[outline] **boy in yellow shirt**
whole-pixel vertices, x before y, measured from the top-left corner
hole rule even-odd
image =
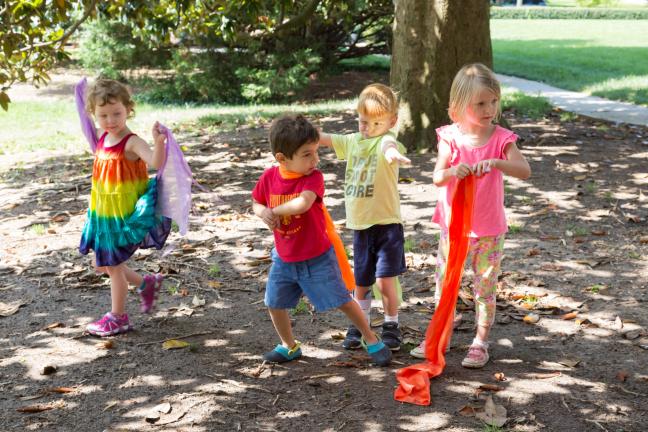
[[[347,227],[354,231],[354,271],[356,286],[354,297],[370,322],[371,296],[371,286],[376,283],[381,294],[385,316],[382,328],[382,341],[393,351],[400,350],[401,336],[398,321],[397,277],[405,272],[404,237],[398,189],[398,178],[399,164],[409,164],[410,160],[403,155],[405,148],[390,131],[396,124],[398,107],[397,98],[391,88],[381,84],[371,84],[361,92],[357,105],[359,133],[344,135],[320,133],[319,145],[333,147],[338,158],[347,161],[344,190]],[[358,349],[361,345],[361,332],[352,324],[348,329],[343,345],[344,349]]]

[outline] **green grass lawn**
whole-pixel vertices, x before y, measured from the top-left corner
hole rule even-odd
[[[495,68],[497,72],[545,82],[556,87],[583,92],[607,98],[648,105],[648,20],[639,21],[621,20],[491,20],[491,27]]]
[[[44,150],[48,151],[59,150],[68,153],[79,153],[84,151],[88,146],[81,132],[74,102],[70,99],[63,101],[31,101],[11,103],[8,112],[0,111],[0,155],[11,153]],[[150,141],[150,129],[156,119],[175,130],[190,131],[196,128],[205,128],[211,131],[220,130],[230,130],[240,125],[253,124],[274,118],[284,112],[298,112],[309,115],[321,115],[346,110],[353,106],[352,100],[338,100],[314,104],[225,106],[183,106],[136,104],[136,116],[128,122],[129,127],[136,133]]]

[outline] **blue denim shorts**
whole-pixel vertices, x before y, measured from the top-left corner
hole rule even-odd
[[[272,252],[272,265],[269,273],[264,301],[267,307],[275,309],[291,309],[297,305],[302,294],[306,296],[318,312],[340,307],[353,299],[352,298],[343,281],[335,253],[332,246],[328,251],[319,256],[308,260],[296,262],[283,262],[274,248]]]
[[[368,287],[373,285],[377,278],[382,278],[398,276],[406,271],[406,267],[404,251],[404,233],[402,224],[375,225],[363,230],[354,230],[354,272],[356,284],[362,287]]]

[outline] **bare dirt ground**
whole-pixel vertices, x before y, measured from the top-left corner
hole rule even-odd
[[[370,367],[366,354],[341,350],[341,339],[347,324],[341,312],[318,314],[303,310],[294,314],[294,330],[303,344],[304,359],[285,365],[263,365],[260,355],[278,342],[262,302],[272,237],[250,210],[250,192],[261,171],[271,163],[266,140],[267,125],[214,134],[192,127],[177,131],[196,177],[208,191],[196,191],[189,235],[183,239],[175,234],[165,254],[141,250],[130,263],[139,270],[165,273],[166,283],[154,315],[140,315],[134,292],[128,302],[135,332],[102,340],[83,334],[84,325],[109,309],[109,280],[92,273],[89,260],[76,251],[87,204],[91,159],[89,153],[17,162],[0,173],[0,372],[1,430],[94,431],[146,430],[157,431],[271,431],[275,430],[348,431],[489,431],[476,416],[489,396],[506,411],[505,431],[645,431],[648,427],[648,221],[648,130],[579,118],[561,121],[558,111],[542,121],[530,121],[510,111],[504,115],[521,138],[520,144],[534,171],[529,181],[507,181],[506,206],[511,225],[500,283],[497,323],[492,333],[491,362],[481,370],[466,370],[459,365],[473,336],[471,299],[466,295],[458,306],[465,318],[454,337],[444,374],[432,381],[432,404],[428,408],[394,402],[395,370],[415,362],[406,352],[422,338],[432,310],[434,261],[437,230],[430,222],[435,200],[432,153],[412,154],[413,166],[402,170],[401,197],[408,247],[408,271],[402,279],[405,297],[400,313],[406,343],[390,368]],[[324,150],[321,165],[327,184],[327,203],[335,220],[343,224],[343,163]],[[326,131],[351,132],[356,127],[352,111],[315,119]],[[162,345],[167,338],[189,342],[187,347],[167,351]],[[352,79],[337,79],[331,85],[339,88]],[[373,317],[381,317],[377,302]],[[348,231],[342,237],[350,244]]]

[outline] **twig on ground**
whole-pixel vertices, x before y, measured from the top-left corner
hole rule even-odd
[[[561,401],[563,405],[564,405],[567,410],[567,411],[571,413],[571,410],[567,404],[564,398],[564,396],[561,396]]]
[[[596,420],[588,419],[583,419],[588,422],[593,423],[603,430],[603,431],[608,432],[608,430],[597,421]]]

